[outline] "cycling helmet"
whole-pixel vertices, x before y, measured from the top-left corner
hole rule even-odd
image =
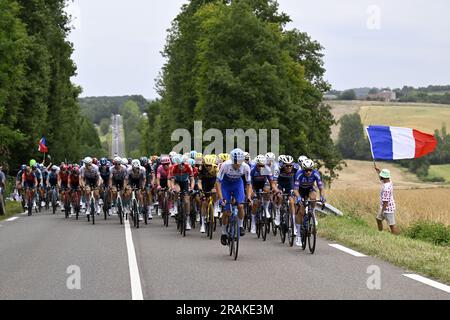
[[[277,159],[276,158],[275,154],[270,152],[271,153],[267,153],[266,156],[266,158],[268,162],[273,162]]]
[[[190,154],[190,158],[192,159],[196,159],[198,152],[196,151],[191,151]]]
[[[60,167],[61,171],[67,171],[68,170],[68,166],[67,165],[63,165]]]
[[[176,156],[177,154],[177,153],[173,151],[169,153],[169,157],[172,158]]]
[[[35,165],[31,166],[32,170],[37,170],[37,164],[33,164]]]
[[[21,168],[22,171],[24,171],[28,168],[27,167],[26,165],[22,165]]]
[[[56,165],[53,165],[51,169],[51,171],[55,172],[56,170],[57,172],[58,168]]]
[[[93,158],[92,164],[93,163],[94,165],[98,165],[99,162],[97,158]]]
[[[315,166],[315,164],[312,160],[308,159],[304,161],[303,162],[303,169],[308,170],[313,170]]]
[[[93,159],[90,157],[86,157],[83,162],[86,164],[84,165],[91,165],[93,163]]]
[[[72,172],[74,175],[79,175],[80,171],[81,170],[77,167],[75,167]]]
[[[207,155],[204,159],[205,165],[211,166],[215,166],[217,163],[217,156],[213,155]]]
[[[196,165],[200,165],[204,162],[203,161],[204,158],[202,153],[197,153],[195,159],[195,163]]]
[[[267,158],[263,155],[258,155],[255,160],[256,164],[259,165],[266,165],[267,163]]]
[[[219,154],[219,157],[220,161],[224,162],[230,160],[230,155],[226,153],[221,153],[223,154]]]
[[[101,160],[100,158],[100,165],[102,166],[106,166],[108,164],[108,160],[106,158],[102,158]]]
[[[133,169],[141,168],[140,167],[141,165],[139,160],[135,159],[134,161],[133,159],[131,164]]]
[[[70,172],[73,168],[73,165],[71,164],[70,163],[67,167],[67,168]]]
[[[307,161],[308,157],[302,155],[302,156],[299,157],[298,162],[300,164],[302,164],[306,159]]]
[[[243,163],[245,159],[244,152],[240,149],[235,149],[231,152],[230,157],[234,164],[241,164]]]
[[[161,164],[164,165],[170,165],[171,163],[171,161],[169,157],[163,157],[161,160]]]
[[[294,162],[294,160],[292,156],[287,155],[283,155],[279,157],[279,160],[281,164],[286,165],[292,165]]]
[[[140,163],[142,166],[146,166],[148,163],[148,158],[146,157],[141,157],[140,159]]]
[[[30,161],[30,167],[33,167],[37,162],[37,161],[33,159],[31,160]]]
[[[249,153],[248,152],[244,152],[245,160],[246,161],[250,161],[251,159],[251,157]]]
[[[124,158],[121,159],[121,164],[125,166],[129,165],[128,164],[128,159]]]
[[[197,162],[193,159],[192,158],[188,159],[188,164],[192,167],[194,167],[196,163]]]
[[[133,159],[132,158],[128,158],[127,161],[129,165],[133,165],[132,164]]]
[[[122,162],[122,159],[119,157],[115,157],[113,161],[113,163],[114,165],[119,164],[119,166]]]
[[[184,155],[180,157],[179,164],[182,165],[188,163],[189,159],[190,159],[189,156],[185,155]]]
[[[181,160],[180,154],[179,156],[178,154],[174,156],[173,155],[172,160],[173,164],[180,164]]]

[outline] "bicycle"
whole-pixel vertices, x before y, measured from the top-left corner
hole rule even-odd
[[[212,197],[213,193],[211,192],[204,192],[203,195],[208,202],[205,224],[206,224],[206,232],[207,236],[211,241],[213,237],[213,233],[215,232],[217,223],[216,219],[214,215],[215,208],[215,204]]]
[[[27,187],[26,190],[26,196],[28,216],[32,216],[33,202],[34,196],[34,188]]]
[[[176,191],[175,195],[178,194],[178,198],[176,202],[177,208],[178,208],[177,223],[177,228],[180,233],[183,237],[186,237],[186,231],[187,217],[185,207],[185,203],[184,199],[187,191],[183,191],[178,193]]]
[[[302,204],[305,209],[305,215],[303,221],[302,220],[301,233],[302,249],[306,251],[306,243],[308,243],[308,247],[311,254],[315,253],[317,237],[317,232],[315,212],[312,207],[312,203],[316,203],[320,201],[316,200],[303,199]],[[322,210],[325,209],[325,204],[323,204]]]
[[[119,188],[117,188],[117,196],[116,201],[117,213],[119,217],[120,222],[121,226],[123,223],[124,214],[123,213],[123,206],[121,194],[121,189]]]
[[[92,224],[95,225],[95,198],[94,191],[99,190],[96,188],[91,188],[89,199],[89,207],[90,213],[88,214],[87,215],[88,222],[90,222],[90,216],[92,216]]]
[[[136,192],[140,190],[139,188],[134,188],[132,189],[131,202],[131,210],[130,215],[133,221],[133,224],[135,228],[139,229],[139,201],[138,201],[136,196]],[[145,225],[146,224],[148,223],[146,214],[144,214]]]
[[[72,194],[71,198],[72,202],[72,207],[74,210],[76,216],[76,220],[80,219],[79,218],[79,214],[81,210],[80,202],[81,196],[81,191],[77,188],[72,190]]]
[[[170,216],[169,212],[167,188],[159,190],[158,202],[158,206],[162,211],[162,216],[164,224],[164,228],[165,226],[167,228],[169,225],[169,220]],[[161,195],[162,192],[162,197]]]
[[[200,193],[199,191],[193,191],[191,194],[190,201],[191,201],[190,205],[191,211],[190,217],[192,230],[193,229],[195,229],[196,225],[196,219],[199,214],[200,216],[200,211],[197,205],[196,198]]]
[[[70,214],[71,206],[71,201],[69,191],[66,187],[66,189],[63,189],[62,193],[63,195],[63,203],[65,214],[65,218],[68,219]]]
[[[289,201],[291,194],[287,194],[283,193],[282,196],[282,203],[280,209],[280,226],[278,227],[281,241],[284,244],[286,241],[286,237],[289,233],[289,238],[288,242],[292,248],[294,241],[294,225],[290,209]]]
[[[102,195],[103,207],[102,207],[104,215],[104,220],[107,220],[108,212],[111,207],[110,197],[109,186],[103,186],[102,193]]]
[[[270,224],[269,220],[266,216],[265,211],[263,207],[262,202],[263,195],[271,194],[267,192],[262,192],[261,190],[257,192],[256,193],[256,197],[255,195],[254,200],[258,200],[259,204],[256,215],[256,223],[257,233],[258,239],[262,237],[263,241],[266,241],[267,237],[267,235],[270,231]]]
[[[49,192],[47,198],[50,198],[48,202],[50,202],[52,206],[52,212],[54,216],[56,213],[57,208],[58,194],[56,186],[51,186],[51,192]]]
[[[238,206],[236,203],[234,196],[232,196],[231,201],[232,205],[231,206],[231,216],[230,214],[229,222],[227,227],[228,241],[229,253],[230,257],[234,257],[234,260],[237,261],[239,252],[240,234],[240,230],[238,220],[239,222],[238,213]]]
[[[0,186],[0,216],[6,215],[5,214],[5,208],[3,196],[3,188],[4,187]]]

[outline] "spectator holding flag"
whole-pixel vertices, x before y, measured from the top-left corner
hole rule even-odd
[[[383,221],[386,219],[393,234],[398,234],[395,219],[395,213],[396,207],[394,197],[394,188],[391,179],[391,173],[388,169],[380,170],[375,163],[376,160],[383,160],[392,161],[406,159],[417,159],[435,151],[438,142],[434,136],[414,129],[408,128],[381,126],[369,126],[366,129],[370,144],[376,170],[382,183],[380,197],[380,209],[377,216],[378,229],[383,232]]]
[[[376,218],[378,226],[379,231],[382,232],[383,230],[383,221],[386,220],[391,230],[391,234],[397,235],[398,231],[396,225],[395,214],[396,206],[394,198],[394,189],[393,184],[391,180],[391,174],[389,170],[387,169],[380,170],[375,164],[375,169],[379,176],[381,182],[380,203],[380,208],[378,214]]]

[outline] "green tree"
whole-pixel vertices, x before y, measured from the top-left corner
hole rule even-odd
[[[341,118],[340,122],[341,126],[337,144],[337,147],[345,159],[369,160],[371,157],[370,145],[366,136],[364,128],[359,114],[355,113],[355,114],[346,115]]]
[[[314,154],[333,176],[340,160],[330,137],[330,128],[335,122],[329,107],[321,104],[323,93],[331,89],[323,79],[324,70],[320,44],[311,40],[308,35],[297,30],[284,31],[285,24],[291,20],[285,13],[278,13],[278,5],[276,1],[259,0],[223,1],[192,1],[182,7],[181,12],[174,21],[168,36],[164,54],[167,60],[158,83],[158,87],[162,100],[159,104],[162,112],[150,122],[150,136],[159,136],[158,149],[166,152],[174,145],[170,140],[172,130],[182,127],[192,132],[194,120],[202,120],[205,129],[212,128],[223,130],[228,128],[257,129],[280,129],[281,152],[294,154]]]
[[[347,90],[343,92],[342,93],[339,98],[339,99],[344,100],[356,100],[356,94],[354,90]]]

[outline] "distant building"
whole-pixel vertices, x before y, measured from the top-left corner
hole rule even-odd
[[[369,94],[368,97],[369,100],[377,100],[387,102],[396,101],[397,99],[397,97],[396,92],[389,90],[384,90],[380,92],[375,94]]]

